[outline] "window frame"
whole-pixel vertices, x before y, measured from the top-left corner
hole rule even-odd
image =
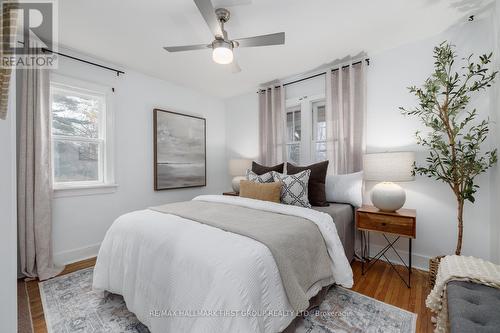
[[[310,96],[304,96],[288,99],[285,100],[285,114],[283,118],[285,133],[284,132],[285,140],[285,148],[286,150],[289,144],[296,144],[297,142],[288,142],[286,118],[290,108],[298,107],[298,109],[301,113],[301,130],[300,153],[300,159],[299,164],[304,165],[318,162],[316,159],[315,146],[316,142],[313,137],[313,126],[314,122],[313,115],[313,103],[323,102],[326,106],[326,99],[325,94],[318,94]],[[285,150],[284,155],[288,161],[287,151]]]
[[[51,73],[50,78],[50,91],[49,95],[50,111],[51,136],[52,152],[52,164],[54,161],[54,146],[55,141],[87,142],[97,143],[99,148],[99,158],[103,161],[98,160],[98,170],[99,179],[95,181],[82,181],[56,182],[54,175],[56,169],[52,166],[53,188],[56,196],[64,196],[85,195],[114,192],[114,189],[118,186],[115,182],[114,161],[114,117],[112,88],[102,85],[74,78]],[[98,121],[99,131],[98,138],[91,138],[53,134],[52,121],[52,92],[54,88],[64,90],[68,90],[75,93],[101,95],[104,100],[104,112],[100,112]]]

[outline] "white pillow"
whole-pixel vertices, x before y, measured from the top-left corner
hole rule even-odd
[[[326,194],[326,198],[328,202],[344,203],[348,203],[356,207],[361,207],[362,201],[363,171],[355,173],[340,175],[327,176],[325,188]]]

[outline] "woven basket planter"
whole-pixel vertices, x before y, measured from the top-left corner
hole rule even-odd
[[[445,256],[438,256],[429,259],[429,278],[428,283],[429,289],[431,289],[432,290],[435,284],[436,279],[440,261]]]

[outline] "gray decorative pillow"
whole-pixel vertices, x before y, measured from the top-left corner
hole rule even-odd
[[[309,179],[311,172],[310,170],[305,170],[293,175],[285,175],[274,171],[272,172],[273,178],[275,182],[281,182],[283,185],[281,191],[281,202],[285,204],[294,205],[309,208],[311,208],[308,198],[308,185]]]
[[[247,180],[257,183],[270,183],[274,182],[272,172],[268,172],[261,175],[259,175],[254,172],[250,170],[247,170],[246,176]]]

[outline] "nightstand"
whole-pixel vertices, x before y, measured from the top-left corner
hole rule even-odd
[[[411,270],[412,264],[411,260],[412,250],[412,239],[416,238],[416,210],[412,209],[401,209],[395,212],[387,212],[381,211],[377,208],[372,206],[363,206],[356,210],[356,228],[364,233],[361,238],[362,248],[362,274],[364,275],[373,265],[377,261],[383,256],[407,286],[409,289],[411,286]],[[369,232],[375,232],[381,234],[388,244],[373,257],[370,257],[369,253],[365,253],[366,245],[366,232],[369,236]],[[391,247],[408,271],[408,281],[405,280],[386,256],[386,253]],[[393,246],[400,238],[408,238],[408,266],[404,261],[401,256]],[[393,235],[397,237],[391,241],[386,235]],[[367,265],[365,270],[365,260]]]
[[[224,192],[221,194],[228,196],[239,196],[239,193],[237,192],[231,191],[233,192]]]

